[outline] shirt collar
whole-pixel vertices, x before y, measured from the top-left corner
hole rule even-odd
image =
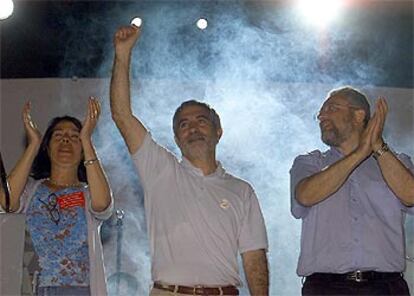
[[[334,156],[339,158],[340,156],[341,158],[344,157],[343,153],[336,147],[331,146],[329,150],[329,153]]]
[[[180,162],[182,166],[191,172],[195,173],[197,175],[204,177],[212,178],[213,177],[221,177],[225,174],[225,170],[222,166],[221,162],[219,161],[216,162],[217,166],[216,170],[212,173],[206,176],[205,177],[201,169],[194,166],[188,159],[183,156],[181,162]]]

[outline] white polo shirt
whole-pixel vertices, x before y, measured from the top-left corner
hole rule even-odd
[[[268,245],[264,222],[257,198],[251,186],[246,182],[227,173],[219,163],[216,172],[205,177],[201,170],[196,168],[185,158],[181,162],[170,152],[156,143],[148,132],[142,146],[132,157],[136,166],[144,192],[145,207],[152,263],[152,281],[161,281],[167,283],[191,286],[198,285],[241,285],[237,257],[239,253],[261,249],[267,249]]]

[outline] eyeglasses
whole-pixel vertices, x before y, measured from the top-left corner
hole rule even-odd
[[[315,117],[316,117],[317,120],[322,113],[331,114],[337,112],[342,109],[347,108],[353,109],[358,110],[356,109],[361,109],[361,107],[353,105],[332,103],[329,103],[322,106],[322,107],[317,113]]]
[[[43,205],[47,210],[52,221],[53,221],[57,226],[60,220],[60,214],[57,207],[58,203],[57,202],[57,195],[54,193],[50,193],[47,198],[47,202],[44,201],[40,199],[40,196],[38,199]]]

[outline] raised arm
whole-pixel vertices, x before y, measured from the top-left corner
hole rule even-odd
[[[110,90],[110,101],[112,117],[121,133],[126,143],[131,154],[135,153],[141,147],[147,131],[143,124],[133,115],[131,107],[130,88],[130,74],[131,52],[140,34],[140,28],[130,25],[132,26],[122,27],[116,31],[113,41],[115,49],[115,54],[111,81]]]
[[[27,102],[24,106],[22,116],[25,130],[28,142],[28,144],[23,154],[9,175],[7,179],[10,189],[10,211],[17,211],[20,205],[19,199],[27,181],[28,176],[29,176],[32,164],[40,146],[41,140],[41,135],[31,118],[30,112],[31,108],[30,102]],[[0,191],[0,203],[3,209],[6,206],[4,190]]]
[[[242,253],[242,257],[243,265],[248,284],[249,290],[251,295],[254,296],[258,295],[265,296],[269,295],[269,273],[266,252],[264,249],[259,249]]]
[[[402,203],[408,206],[414,206],[414,176],[394,154],[392,151],[387,151],[377,158],[377,160],[383,176],[387,184]],[[382,133],[388,109],[385,99],[381,98],[377,101],[375,114],[378,114],[372,134],[371,141],[374,152],[382,149],[384,143],[382,137]]]
[[[112,194],[107,179],[100,163],[97,157],[91,138],[93,131],[96,126],[100,113],[100,106],[99,101],[95,98],[91,97],[88,102],[88,108],[80,135],[80,137],[84,154],[86,171],[91,199],[92,210],[96,212],[102,212],[111,204]]]

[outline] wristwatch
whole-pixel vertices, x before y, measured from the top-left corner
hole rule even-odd
[[[390,150],[388,144],[384,142],[380,148],[373,153],[374,158],[377,159],[382,156],[382,155]]]

